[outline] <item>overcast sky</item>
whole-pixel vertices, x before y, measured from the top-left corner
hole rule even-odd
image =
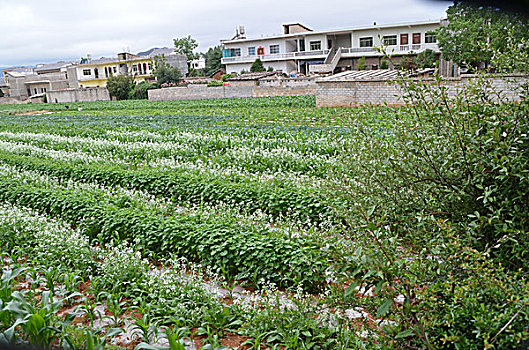
[[[103,56],[114,56],[119,52],[127,51],[135,53],[154,47],[173,47],[172,39],[190,35],[200,43],[198,51],[204,51],[211,46],[218,45],[220,39],[231,39],[238,25],[245,25],[248,38],[281,33],[283,23],[299,22],[315,30],[319,30],[370,25],[375,21],[379,24],[384,24],[442,18],[451,2],[423,0],[312,0],[300,1],[278,0],[264,1],[232,0],[173,1],[165,0],[51,0],[44,1],[27,0],[0,0],[0,67],[4,67],[50,63],[60,60],[77,60],[89,53],[95,58]]]

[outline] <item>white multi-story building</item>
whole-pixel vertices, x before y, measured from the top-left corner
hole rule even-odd
[[[234,39],[222,41],[223,47],[223,54],[222,63],[226,65],[227,73],[239,72],[243,70],[248,71],[256,58],[260,58],[266,68],[271,67],[284,73],[299,73],[303,74],[318,73],[331,73],[351,69],[357,69],[359,62],[364,61],[366,69],[377,69],[386,55],[392,56],[392,63],[404,56],[414,55],[427,49],[440,53],[433,31],[441,25],[441,20],[426,21],[384,25],[373,24],[372,26],[322,31],[314,31],[299,23],[283,25],[283,35],[249,39],[240,34],[240,29]]]

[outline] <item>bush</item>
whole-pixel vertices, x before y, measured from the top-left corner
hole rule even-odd
[[[168,84],[173,83],[175,84],[179,82],[182,76],[181,72],[177,67],[173,67],[166,62],[164,55],[160,56],[155,56],[154,60],[155,64],[154,74],[156,78],[158,84]]]
[[[145,81],[138,83],[135,88],[132,92],[133,94],[132,99],[147,99],[148,95],[147,91],[153,89],[157,89],[158,85],[157,84],[153,84],[149,82]]]
[[[115,75],[108,78],[106,86],[109,92],[110,96],[114,97],[118,100],[125,100],[129,98],[134,91],[135,85],[134,81],[132,77],[127,75]]]
[[[264,72],[265,70],[264,66],[262,62],[258,57],[252,64],[251,69],[250,67],[250,72]]]
[[[440,78],[433,82],[399,81],[408,107],[396,110],[382,131],[365,126],[358,130],[366,139],[346,152],[351,155],[349,174],[354,174],[353,180],[345,180],[344,193],[349,193],[352,205],[348,220],[351,235],[358,243],[357,255],[349,257],[351,264],[348,275],[366,288],[375,287],[379,294],[372,312],[396,321],[386,331],[386,341],[398,348],[458,348],[462,349],[503,348],[524,348],[529,338],[529,286],[526,280],[526,272],[529,268],[529,206],[526,201],[529,196],[529,102],[524,95],[519,103],[504,100],[485,75],[466,85],[454,98],[449,98]],[[393,299],[399,294],[404,297],[402,304],[396,304]]]
[[[361,57],[358,61],[357,66],[358,70],[364,70],[366,67],[365,63],[366,59],[365,57]]]
[[[223,81],[214,80],[210,81],[207,85],[207,87],[214,87],[223,86]]]
[[[420,52],[417,56],[417,66],[420,68],[434,68],[436,64],[436,55],[434,51],[430,49],[426,49],[425,51]]]
[[[233,74],[224,74],[221,79],[221,81],[226,82],[228,79],[233,77]]]
[[[389,65],[387,60],[382,60],[381,62],[380,69],[388,69]]]

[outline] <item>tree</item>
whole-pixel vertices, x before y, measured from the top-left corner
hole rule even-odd
[[[198,42],[194,39],[189,35],[190,36],[186,37],[174,39],[175,52],[178,54],[181,54],[186,56],[188,61],[190,61],[198,57],[197,56],[193,51],[198,47]]]
[[[507,38],[511,38],[515,41],[529,38],[529,18],[511,12],[501,11],[497,8],[492,6],[479,6],[458,0],[447,10],[448,25],[442,26],[435,31],[441,52],[444,59],[453,61],[463,67],[477,68],[481,65],[486,65],[491,59],[495,51],[503,52],[507,45]]]
[[[516,41],[510,37],[507,39],[506,48],[502,51],[496,50],[493,52],[493,56],[491,60],[491,64],[498,72],[505,73],[529,73],[529,39],[523,39]]]
[[[366,60],[366,58],[365,57],[361,57],[358,61],[357,66],[358,70],[364,70],[366,66],[365,62]]]
[[[435,67],[436,61],[436,55],[434,51],[430,49],[426,49],[418,54],[417,57],[417,66],[420,68],[431,68]]]
[[[252,64],[250,70],[250,72],[264,72],[265,70],[264,66],[262,62],[258,57]]]
[[[154,59],[155,62],[154,73],[158,84],[171,83],[178,83],[182,76],[181,72],[177,67],[173,67],[168,63],[166,62],[164,54],[160,56],[155,56]]]
[[[130,94],[134,91],[135,85],[134,81],[132,77],[128,75],[112,75],[108,78],[106,86],[109,92],[110,96],[114,97],[118,100],[124,100],[128,99]]]
[[[222,50],[220,45],[213,47],[209,48],[207,52],[204,54],[206,62],[205,63],[205,72],[207,76],[210,76],[217,72],[220,69],[226,67],[221,63],[222,57]]]

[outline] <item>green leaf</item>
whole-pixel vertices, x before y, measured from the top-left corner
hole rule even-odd
[[[393,303],[393,300],[391,299],[387,299],[386,301],[381,304],[377,310],[377,317],[381,317],[387,313],[391,307]]]

